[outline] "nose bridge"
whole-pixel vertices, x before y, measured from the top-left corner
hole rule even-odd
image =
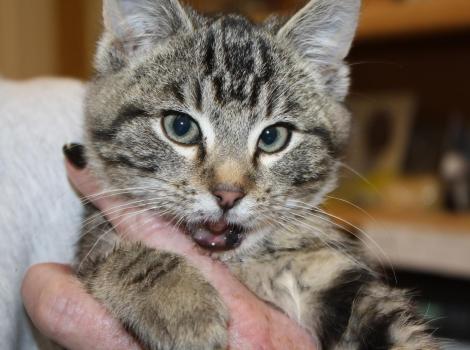
[[[242,190],[248,186],[248,170],[245,162],[240,157],[234,158],[229,158],[223,159],[223,155],[220,160],[214,164],[214,171],[213,188],[224,186],[230,188]]]
[[[248,135],[251,128],[251,118],[250,111],[238,106],[229,105],[217,111],[217,118],[213,119],[215,132],[217,141],[217,153],[227,155],[231,158],[236,159],[246,152]]]
[[[222,186],[243,192],[250,186],[250,175],[252,166],[247,147],[247,136],[249,128],[245,120],[247,113],[237,108],[226,108],[219,113],[227,117],[221,120],[214,120],[214,127],[216,135],[216,146],[209,152],[207,164],[210,170],[211,176],[211,190],[215,190],[218,186]]]

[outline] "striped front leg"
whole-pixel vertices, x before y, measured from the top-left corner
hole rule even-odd
[[[89,266],[83,268],[86,274],[79,274],[88,290],[139,340],[146,349],[154,350],[179,349],[225,349],[227,344],[227,329],[228,313],[217,292],[201,275],[198,270],[188,264],[184,258],[175,254],[154,250],[137,243],[122,243],[102,260],[88,262]]]

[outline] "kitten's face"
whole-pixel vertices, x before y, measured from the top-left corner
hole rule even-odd
[[[240,16],[231,16],[210,20],[184,12],[188,17],[178,19],[177,28],[191,26],[190,30],[174,30],[172,35],[139,51],[133,46],[132,53],[112,50],[104,54],[106,67],[90,88],[87,113],[90,163],[111,188],[129,189],[128,195],[146,201],[140,202],[186,226],[196,241],[204,247],[219,249],[233,248],[243,243],[246,236],[260,236],[271,227],[281,227],[299,218],[294,215],[295,208],[315,207],[334,185],[337,163],[335,157],[347,133],[349,116],[340,104],[320,72],[302,60],[301,56],[278,33],[283,30],[274,25],[255,26]]]

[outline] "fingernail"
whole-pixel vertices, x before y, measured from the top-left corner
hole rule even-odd
[[[63,146],[63,152],[66,157],[75,167],[79,169],[83,169],[86,167],[87,163],[85,156],[85,153],[83,145],[74,143],[70,143]]]

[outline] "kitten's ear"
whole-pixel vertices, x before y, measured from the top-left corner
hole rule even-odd
[[[179,32],[190,31],[194,28],[189,15],[177,0],[103,0],[103,16],[105,32],[98,48],[96,63],[98,71],[116,70],[125,65],[129,58],[150,48],[174,35]]]
[[[360,0],[311,0],[308,4],[291,18],[280,30],[277,35],[295,46],[301,56],[305,58],[312,68],[320,72],[323,78],[327,92],[342,101],[347,93],[349,86],[349,69],[343,61],[350,49],[357,25],[360,8]]]

